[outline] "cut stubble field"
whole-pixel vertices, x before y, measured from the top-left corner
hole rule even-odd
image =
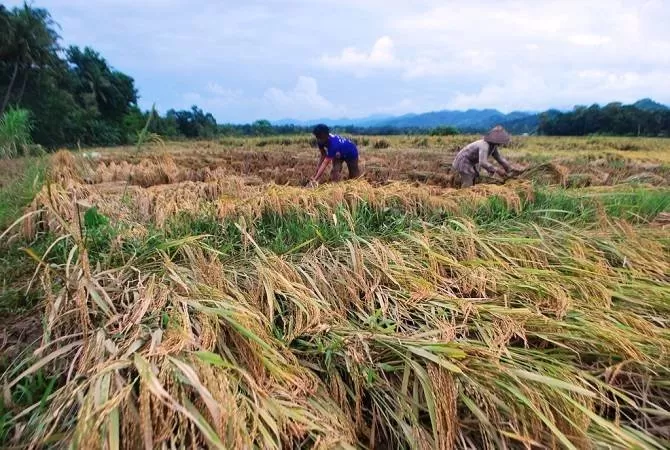
[[[9,447],[110,449],[163,448],[471,448],[668,448],[670,438],[670,141],[660,139],[572,138],[518,138],[502,153],[525,172],[515,179],[489,179],[469,190],[458,190],[450,166],[456,151],[474,137],[359,137],[363,179],[304,189],[318,156],[308,137],[240,139],[96,150],[83,154],[61,151],[50,157],[44,183],[31,202],[3,225],[10,226],[2,237],[4,336],[2,340],[4,393],[0,411],[0,442]],[[36,184],[8,179],[0,189]]]

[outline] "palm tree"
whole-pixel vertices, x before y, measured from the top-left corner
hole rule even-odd
[[[4,61],[8,61],[13,67],[7,90],[0,106],[0,116],[3,114],[11,98],[19,72],[22,69],[23,79],[18,97],[18,102],[22,98],[30,71],[34,68],[41,68],[48,67],[57,57],[59,35],[55,31],[56,24],[46,9],[33,8],[24,3],[22,8],[14,8],[10,14],[4,7],[0,13],[0,19],[6,26],[2,27],[7,40],[2,39],[5,45],[0,46],[0,52]]]
[[[128,112],[129,106],[137,102],[137,93],[134,87],[134,82],[131,77],[111,69],[104,58],[93,49],[86,47],[83,51],[74,45],[67,50],[68,60],[72,65],[78,81],[78,90],[81,101],[87,109],[94,110],[106,119],[119,120]]]
[[[5,60],[5,58],[9,56],[10,52],[10,44],[13,40],[13,36],[14,32],[12,20],[11,13],[4,5],[0,5],[0,60]]]

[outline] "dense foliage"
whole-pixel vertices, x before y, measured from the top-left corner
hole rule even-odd
[[[125,142],[129,131],[123,127],[124,118],[137,101],[137,93],[132,78],[111,68],[102,56],[89,47],[82,49],[75,46],[65,49],[61,47],[56,25],[47,10],[25,5],[10,11],[0,6],[0,21],[3,25],[0,46],[0,92],[4,93],[0,107],[0,116],[11,106],[17,106],[30,111],[33,125],[32,136],[35,142],[48,146],[71,144],[117,144]]]
[[[0,158],[10,158],[29,153],[31,141],[31,125],[29,112],[24,109],[19,109],[9,108],[0,119]]]
[[[0,90],[3,94],[0,99],[0,118],[12,107],[30,111],[33,141],[48,147],[85,145],[115,145],[134,142],[147,121],[149,112],[141,112],[137,105],[138,94],[132,77],[112,68],[104,58],[92,48],[61,47],[60,37],[56,31],[58,27],[46,9],[26,5],[9,10],[0,4]],[[215,118],[194,106],[190,111],[168,111],[165,117],[154,117],[148,131],[165,136],[210,137],[217,133]]]
[[[619,103],[611,103],[603,107],[596,105],[589,107],[581,106],[575,107],[573,111],[566,113],[561,113],[557,111],[549,111],[540,115],[539,132],[546,135],[573,136],[580,136],[596,134],[635,136],[670,136],[670,109],[666,108],[661,105],[644,107],[647,102],[639,102],[634,105],[623,105]]]
[[[294,135],[311,133],[313,127],[309,126],[291,125],[284,124],[280,125],[274,125],[266,120],[259,120],[251,124],[228,124],[218,125],[219,132],[222,136],[243,137],[287,135]],[[363,126],[351,125],[343,126],[331,126],[331,130],[336,133],[353,135],[370,136],[415,135],[423,135],[430,134],[436,136],[446,136],[459,134],[459,130],[453,127],[438,127],[434,129],[427,129],[412,127],[370,126]]]

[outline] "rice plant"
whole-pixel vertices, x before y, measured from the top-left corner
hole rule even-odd
[[[143,129],[137,132],[137,137],[136,148],[139,153],[142,149],[142,147],[146,142],[158,144],[164,147],[164,142],[158,134],[149,132],[149,128],[153,119],[157,114],[155,108],[155,104],[153,104],[151,110],[148,114],[147,120]]]
[[[215,149],[225,168],[194,167],[192,153],[164,152],[120,160],[105,156],[93,164],[64,151],[53,156],[46,183],[26,212],[0,239],[24,240],[23,253],[35,263],[25,289],[40,293],[43,327],[35,345],[25,344],[0,378],[5,394],[0,409],[0,438],[5,446],[41,448],[390,448],[427,449],[569,448],[661,449],[669,447],[670,388],[670,235],[662,219],[670,210],[668,187],[624,184],[569,189],[562,183],[568,170],[549,164],[530,172],[529,179],[498,185],[483,185],[467,191],[395,180],[377,186],[368,180],[325,185],[313,190],[256,181],[265,153],[248,160],[244,149]]]

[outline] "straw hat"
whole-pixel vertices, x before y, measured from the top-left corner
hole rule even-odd
[[[489,143],[492,144],[504,145],[509,143],[511,139],[511,136],[502,126],[498,125],[491,130],[484,136],[484,140]]]

